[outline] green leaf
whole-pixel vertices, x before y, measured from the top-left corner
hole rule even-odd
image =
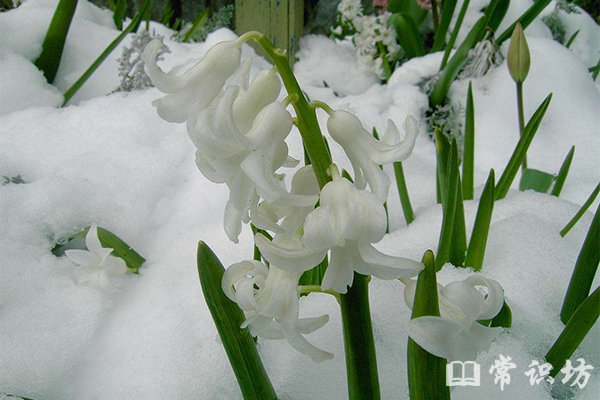
[[[186,43],[190,42],[189,41],[200,27],[204,26],[208,18],[208,9],[206,9],[202,12],[197,14],[194,19],[192,25],[182,40],[182,42]]]
[[[387,11],[393,14],[399,13],[403,13],[409,15],[417,25],[420,25],[426,16],[428,11],[422,8],[418,5],[416,0],[389,0],[388,3]]]
[[[596,322],[600,313],[600,288],[598,286],[590,296],[586,298],[576,310],[555,342],[548,352],[545,357],[546,361],[553,366],[551,376],[556,377],[562,368],[584,339]]]
[[[127,11],[127,0],[116,0],[116,3],[113,3],[114,7],[113,10],[113,20],[117,29],[122,30],[123,22],[126,17]]]
[[[140,9],[129,24],[109,45],[98,57],[86,71],[82,75],[64,94],[64,100],[62,106],[65,106],[74,95],[111,53],[130,32],[137,30],[150,4],[151,0],[144,0]]]
[[[426,54],[426,51],[423,45],[423,40],[415,23],[410,15],[402,13],[395,13],[389,19],[388,24],[396,30],[398,40],[406,55],[409,59],[422,56]]]
[[[523,173],[520,182],[519,189],[520,191],[533,190],[540,193],[547,193],[555,179],[554,175],[540,170],[528,168],[523,171]]]
[[[414,221],[414,213],[409,195],[406,181],[403,169],[402,162],[394,162],[393,164],[395,177],[396,181],[396,185],[398,190],[400,202],[402,207],[403,214],[408,225]]]
[[[495,177],[493,168],[490,172],[479,202],[478,208],[467,252],[465,263],[465,267],[471,267],[476,271],[481,271],[484,262],[484,258],[494,205],[494,193]]]
[[[473,200],[474,184],[474,106],[471,81],[469,83],[467,97],[465,123],[463,159],[462,191],[465,200]]]
[[[240,308],[224,294],[221,284],[225,270],[217,257],[205,243],[200,241],[198,245],[197,258],[199,278],[206,303],[211,314],[237,380],[244,400],[257,399],[276,400],[276,395],[259,355],[253,338],[246,329],[241,329],[240,326],[245,319],[244,315]]]
[[[580,219],[582,217],[592,204],[600,191],[600,182],[596,187],[583,205],[574,216],[560,232],[561,237],[564,237]]]
[[[558,197],[561,192],[565,182],[574,156],[575,146],[572,146],[561,166],[556,179],[555,183],[551,192],[551,195]]]
[[[577,309],[588,296],[600,262],[600,204],[597,209],[577,259],[564,300],[560,315],[561,320],[566,324]]]
[[[464,0],[460,10],[455,24],[452,31],[451,36],[444,50],[444,54],[440,68],[440,71],[444,69],[447,63],[450,53],[453,48],[455,43],[467,10],[471,0]]]
[[[462,193],[462,187],[459,169],[459,164],[458,147],[456,141],[452,139],[451,148],[451,161],[449,175],[453,181],[456,181],[456,207],[453,224],[451,245],[449,259],[452,264],[456,266],[464,266],[467,248],[466,233],[463,198]]]
[[[580,32],[580,30],[576,30],[568,40],[565,45],[566,48],[569,49],[576,38]]]
[[[477,322],[484,326],[489,327],[495,327],[510,328],[512,325],[512,312],[510,308],[506,302],[504,302],[502,307],[498,314],[494,318],[487,320],[480,320]]]
[[[527,151],[539,127],[553,95],[550,93],[538,108],[526,125],[520,138],[502,175],[499,180],[495,190],[496,200],[504,198],[508,192],[521,165],[526,156]]]
[[[449,388],[446,384],[446,360],[430,354],[409,337],[408,342],[407,357],[409,392],[409,399],[414,400],[441,400],[450,399]],[[433,252],[429,250],[424,254],[422,262],[426,268],[419,273],[411,318],[413,319],[424,316],[440,316],[438,301],[435,260]]]
[[[437,29],[435,33],[434,40],[432,48],[432,52],[441,51],[444,47],[445,42],[448,30],[457,4],[457,0],[446,0],[442,2],[442,8],[441,13],[440,22]]]
[[[461,45],[456,51],[443,70],[440,77],[434,86],[429,97],[429,102],[430,108],[434,109],[438,105],[442,103],[446,99],[449,88],[456,77],[461,68],[467,60],[470,49],[472,49],[479,40],[482,34],[485,30],[486,22],[486,17],[482,16],[473,27]]]
[[[535,0],[529,9],[528,9],[496,39],[496,43],[499,45],[509,38],[510,38],[517,23],[520,23],[524,31],[532,21],[547,7],[551,0]]]
[[[54,82],[60,63],[64,47],[72,19],[77,6],[77,0],[59,0],[53,16],[45,36],[40,56],[36,59],[34,63],[37,68],[42,71],[47,81],[51,84]]]
[[[99,227],[97,229],[99,239],[102,246],[106,248],[112,248],[113,250],[112,255],[123,259],[126,263],[127,267],[135,273],[138,273],[139,269],[145,261],[144,258],[120,238],[111,232],[103,228]],[[83,231],[85,236],[89,228]]]
[[[509,6],[511,0],[493,0],[486,8],[485,13],[488,18],[488,27],[492,32],[496,32],[498,28],[502,22],[505,16]]]

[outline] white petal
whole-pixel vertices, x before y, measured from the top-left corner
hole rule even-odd
[[[109,255],[104,259],[102,266],[106,274],[111,275],[121,275],[127,273],[128,269],[125,262],[122,258]]]
[[[448,316],[454,319],[463,319],[462,313],[469,323],[478,319],[484,302],[483,295],[472,285],[463,280],[450,283],[440,290],[440,310],[443,316]],[[453,306],[460,311],[459,315],[452,312]]]
[[[454,360],[457,342],[457,337],[465,330],[464,326],[455,321],[433,316],[423,316],[409,321],[406,326],[409,336],[420,346],[428,352],[436,356],[450,360]],[[457,353],[464,353],[464,349],[462,349]],[[467,358],[464,360],[470,360],[473,358]]]
[[[97,255],[89,251],[83,250],[66,250],[65,254],[70,260],[76,264],[83,266],[97,266],[101,263],[101,258]]]
[[[254,79],[246,91],[237,98],[233,106],[233,114],[235,118],[236,125],[241,132],[247,132],[251,127],[253,122],[260,111],[266,106],[276,100],[281,89],[281,83],[274,71],[271,69],[269,70],[261,71]]]
[[[323,315],[319,317],[307,318],[299,319],[297,324],[297,328],[301,333],[306,334],[311,333],[319,329],[325,325],[329,320],[329,315]]]
[[[357,270],[357,272],[375,276],[381,279],[392,279],[413,277],[419,273],[424,267],[422,263],[403,257],[390,256],[382,253],[368,243],[361,242],[357,243],[360,256],[365,262],[367,268],[363,271]]]
[[[239,243],[239,239],[238,239],[242,229],[242,213],[234,207],[230,199],[226,204],[224,212],[224,228],[225,232],[230,240],[235,243]]]
[[[479,275],[473,275],[466,278],[465,281],[475,286],[482,286],[487,288],[487,294],[480,314],[477,319],[492,319],[499,313],[503,306],[504,302],[504,291],[501,285],[496,281],[491,279],[487,279]]]
[[[327,205],[322,205],[315,209],[307,215],[304,224],[303,242],[308,248],[316,250],[325,250],[337,246],[342,247],[345,243],[344,237],[334,231],[331,213]]]
[[[309,356],[313,362],[322,362],[333,358],[333,354],[319,349],[306,340],[298,331],[294,329],[294,330],[285,331],[286,338],[290,345],[300,352],[304,354]]]
[[[264,258],[274,265],[281,269],[292,272],[303,272],[319,264],[326,256],[328,250],[321,250],[317,251],[306,248],[286,248],[274,243],[261,234],[255,234],[255,244],[259,249]]]
[[[323,278],[321,286],[323,290],[327,290],[332,289],[342,294],[347,292],[347,287],[352,285],[354,272],[354,267],[356,264],[356,256],[350,249],[337,247],[332,249],[329,263]]]
[[[280,198],[285,192],[278,181],[276,180],[271,167],[271,159],[264,153],[255,150],[248,155],[241,164],[241,169],[253,182],[259,195],[269,202],[273,202]]]
[[[103,248],[100,242],[97,231],[97,225],[93,224],[90,227],[86,235],[85,241],[87,249],[91,252],[99,254]]]

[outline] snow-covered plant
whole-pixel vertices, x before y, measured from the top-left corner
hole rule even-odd
[[[405,160],[412,152],[418,132],[415,120],[409,116],[404,123],[404,136],[391,119],[381,140],[375,139],[356,116],[346,111],[333,109],[320,101],[309,103],[298,84],[284,53],[259,32],[250,32],[234,41],[218,43],[194,66],[182,74],[165,73],[155,64],[161,47],[160,40],[153,40],[145,49],[143,57],[149,75],[158,89],[167,95],[153,102],[162,118],[172,122],[185,122],[188,134],[196,148],[196,163],[201,173],[212,182],[225,184],[231,193],[224,209],[224,229],[229,239],[236,243],[245,223],[258,230],[253,239],[259,256],[236,263],[221,273],[203,243],[199,245],[199,272],[206,298],[243,391],[248,390],[248,398],[254,398],[258,389],[246,387],[246,379],[254,379],[246,367],[239,367],[240,348],[251,344],[229,329],[237,324],[262,340],[285,339],[295,349],[319,363],[334,356],[311,343],[303,336],[323,327],[329,316],[299,318],[299,296],[313,292],[333,294],[340,301],[346,353],[361,352],[361,358],[347,357],[349,386],[352,398],[379,397],[378,379],[360,379],[366,375],[377,377],[374,343],[368,304],[368,282],[371,276],[389,280],[414,277],[423,270],[423,264],[407,258],[385,254],[373,247],[386,235],[387,222],[384,204],[387,199],[390,181],[380,166]],[[316,117],[317,106],[329,113],[327,128],[331,137],[342,147],[352,166],[353,176],[341,175],[332,159]],[[301,134],[310,164],[296,170],[288,187],[282,168],[295,168],[299,162],[291,158],[285,141],[295,124]],[[255,40],[273,61],[276,68],[262,71],[250,79],[251,59],[242,59],[241,47],[247,40]],[[460,326],[467,336],[476,332],[475,319],[493,314],[496,308],[487,305],[498,286],[476,280],[473,285],[488,286],[488,295],[480,312],[470,312]],[[232,300],[243,312],[243,321],[228,320],[222,311]],[[211,270],[223,277],[217,291],[205,275]],[[278,100],[281,88],[280,78],[289,94],[283,102]],[[474,351],[482,349],[492,339],[489,335],[479,341]],[[308,283],[299,284],[303,274],[316,272]],[[269,394],[273,388],[263,378],[262,386]],[[476,306],[469,301],[457,305],[461,307]],[[295,116],[287,109],[292,105]]]
[[[391,75],[401,54],[394,29],[388,26],[388,21],[391,14],[385,11],[379,15],[365,15],[360,0],[342,0],[338,6],[335,26],[332,30],[333,36],[338,39],[350,39],[354,45],[359,62],[383,80],[388,79]]]
[[[156,38],[162,41],[162,36],[144,30],[133,35],[129,46],[123,46],[122,54],[118,59],[118,72],[121,82],[116,91],[129,91],[138,90],[153,86],[152,81],[146,73],[144,69],[144,63],[142,59],[142,54],[144,49],[152,40]],[[162,56],[170,51],[167,46],[163,44],[157,56],[159,60],[162,59]]]
[[[575,4],[566,0],[557,0],[554,8],[552,12],[542,17],[542,20],[550,30],[554,39],[560,43],[565,44],[568,39],[566,36],[566,29],[560,15],[561,13],[568,14],[578,14],[581,12]]]
[[[103,247],[98,236],[97,226],[92,224],[85,238],[85,243],[88,250],[79,250],[75,249],[65,251],[65,255],[78,266],[74,271],[75,277],[78,283],[92,286],[96,286],[106,291],[113,292],[119,287],[119,276],[128,272],[127,265],[123,259],[112,255],[114,249]]]
[[[487,39],[480,42],[472,49],[470,51],[466,62],[458,76],[458,79],[476,78],[481,77],[491,70],[500,65],[504,61],[504,57],[500,51],[496,43],[491,39]]]

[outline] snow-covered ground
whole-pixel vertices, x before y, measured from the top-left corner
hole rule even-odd
[[[161,95],[156,89],[106,95],[119,86],[115,51],[66,108],[57,108],[62,102],[62,94],[117,34],[110,13],[80,0],[54,88],[33,65],[57,1],[28,0],[17,9],[0,14],[0,176],[21,177],[24,183],[0,185],[0,392],[36,399],[238,399],[241,395],[200,290],[195,262],[197,240],[205,240],[226,265],[252,257],[251,229],[245,229],[237,246],[228,240],[222,228],[223,207],[228,197],[227,188],[210,183],[196,170],[193,146],[183,126],[161,120],[150,103]],[[590,211],[564,239],[558,234],[600,180],[600,87],[586,70],[600,57],[600,28],[585,14],[569,16],[568,33],[582,29],[570,51],[553,40],[547,28],[538,20],[526,31],[533,61],[525,86],[526,119],[551,91],[555,95],[528,154],[530,167],[556,173],[572,144],[576,146],[574,160],[561,199],[537,193],[513,191],[495,207],[483,274],[500,282],[513,313],[513,326],[476,359],[482,366],[482,386],[454,388],[454,399],[552,399],[551,386],[531,386],[525,374],[532,360],[541,360],[564,326],[557,317],[572,269],[592,217]],[[294,70],[308,96],[356,113],[366,126],[383,130],[389,117],[401,125],[407,115],[416,116],[422,129],[414,154],[403,164],[417,220],[407,228],[393,187],[388,200],[392,232],[377,247],[390,254],[419,259],[426,249],[436,249],[441,221],[441,207],[435,203],[435,147],[424,131],[427,98],[417,84],[436,72],[442,55],[434,54],[408,62],[396,71],[388,85],[381,85],[357,64],[352,48],[321,36],[304,37]],[[331,322],[308,338],[319,347],[336,354],[334,359],[317,365],[282,341],[259,341],[259,349],[276,390],[282,399],[338,399],[347,394],[339,309],[332,297],[314,294],[301,300],[301,312],[309,317],[329,313]],[[72,235],[93,222],[117,234],[147,259],[138,276],[125,276],[121,290],[115,294],[74,283],[72,261],[50,253],[56,240]],[[476,113],[476,199],[491,167],[500,174],[518,138],[514,85],[504,63],[481,78],[472,79]],[[402,297],[402,283],[373,280],[371,301],[383,399],[406,397],[406,335],[402,324],[411,317]],[[595,399],[600,390],[600,333],[597,325],[575,354],[595,367],[595,373],[584,390],[553,386],[555,398]],[[164,69],[187,68],[215,43],[236,37],[224,28],[210,35],[206,43],[183,44],[165,40],[171,50],[161,65]],[[487,371],[499,354],[511,356],[517,365],[510,384],[501,391]],[[441,284],[461,278],[472,272],[447,265],[439,275]],[[457,81],[450,90],[453,101],[465,104],[467,81]],[[465,202],[468,232],[474,220],[478,200]],[[531,1],[512,1],[507,18],[515,18]],[[293,157],[302,158],[299,135],[291,134],[289,143]],[[465,24],[473,23],[484,1],[473,2]],[[331,141],[333,158],[345,167],[342,150]]]

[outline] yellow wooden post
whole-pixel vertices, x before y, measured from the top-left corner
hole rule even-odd
[[[252,30],[256,30],[266,34],[275,45],[288,51],[288,57],[291,63],[294,61],[294,53],[298,49],[299,39],[303,30],[303,24],[304,0],[235,0],[235,15],[236,31],[239,35]]]

